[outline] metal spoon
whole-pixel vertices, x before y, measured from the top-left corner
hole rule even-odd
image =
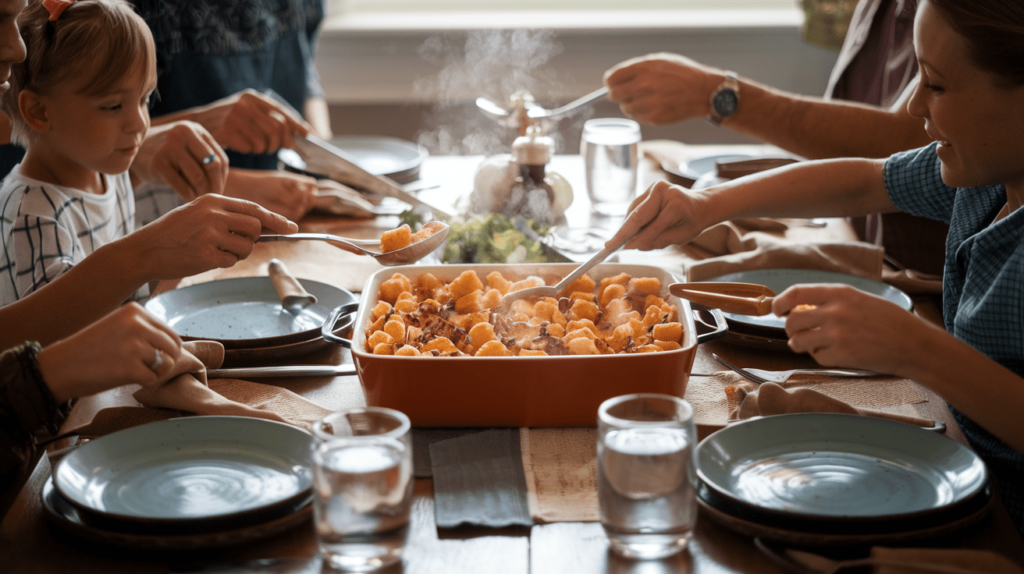
[[[556,298],[569,286],[597,264],[601,262],[624,245],[633,236],[629,236],[614,244],[601,250],[585,262],[555,285],[551,286],[532,287],[509,293],[504,296],[500,305],[496,310],[499,314],[506,313],[510,308],[512,303],[517,300],[535,297],[551,297]]]
[[[500,106],[491,100],[485,97],[478,97],[475,101],[477,107],[486,112],[499,117],[508,116],[510,112],[506,109]]]
[[[538,107],[531,108],[527,111],[527,115],[531,118],[544,118],[557,116],[605,97],[609,91],[609,87],[602,87],[565,105],[550,110]]]
[[[329,234],[313,233],[298,233],[287,235],[261,235],[258,242],[313,240],[319,240],[326,241],[346,251],[359,255],[367,255],[374,258],[381,264],[387,266],[403,265],[418,261],[441,245],[447,236],[450,229],[448,225],[441,222],[432,222],[427,225],[441,226],[438,230],[426,238],[403,248],[385,253],[379,252],[380,244],[379,239],[355,239],[345,238]],[[367,248],[378,248],[378,252]]]

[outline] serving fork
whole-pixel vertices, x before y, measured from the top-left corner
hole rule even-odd
[[[844,369],[794,369],[786,371],[772,371],[750,368],[744,369],[733,365],[713,352],[711,357],[748,380],[756,384],[761,384],[766,382],[783,383],[796,373],[806,373],[842,377],[855,377],[860,378],[878,376],[877,372],[864,370]]]

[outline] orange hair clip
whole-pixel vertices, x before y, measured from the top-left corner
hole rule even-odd
[[[43,0],[42,4],[50,13],[49,21],[56,21],[63,12],[65,10],[75,1],[73,0]]]

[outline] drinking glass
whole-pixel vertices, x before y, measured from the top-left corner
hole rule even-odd
[[[313,448],[314,498],[314,517],[317,536],[325,571],[333,570],[363,572],[379,569],[399,561],[407,539],[413,485],[412,474],[412,448],[409,418],[397,410],[375,407],[336,411],[313,424],[313,433],[316,438]]]
[[[631,201],[636,195],[638,156],[637,145],[641,138],[640,125],[633,120],[618,118],[591,119],[584,123],[581,141],[581,154],[584,158],[587,189],[594,212],[609,216],[624,216]]]
[[[602,403],[598,412],[598,485],[601,521],[613,552],[628,558],[655,559],[669,556],[684,550],[691,537],[697,514],[695,490],[696,438],[692,407],[685,400],[669,395],[643,393],[615,397]]]

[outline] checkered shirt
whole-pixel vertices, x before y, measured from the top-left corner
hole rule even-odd
[[[1018,209],[996,223],[992,223],[1007,201],[1005,187],[1001,185],[967,188],[951,188],[942,183],[936,143],[927,147],[894,155],[886,162],[884,170],[885,186],[892,201],[905,212],[950,223],[943,281],[943,317],[947,331],[1024,378],[1024,209]],[[1019,530],[1024,535],[1024,456],[951,407],[952,412],[975,450],[986,462],[999,488],[1001,497]]]
[[[106,175],[106,193],[99,195],[38,181],[22,175],[19,163],[0,185],[0,241],[3,249],[0,253],[0,307],[26,296],[54,280],[98,248],[126,235],[134,229],[134,198],[128,173],[112,176]]]

